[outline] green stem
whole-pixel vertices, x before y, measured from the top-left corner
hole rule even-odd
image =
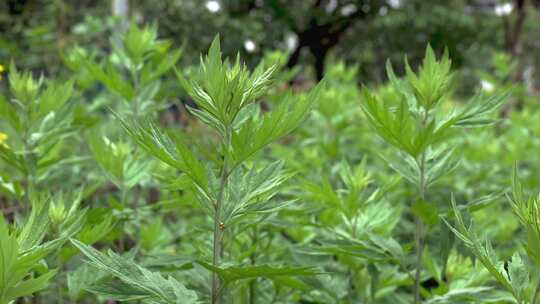
[[[357,213],[355,215],[353,219],[352,236],[354,238],[356,238],[357,231],[358,219],[358,210]]]
[[[421,297],[420,293],[421,285],[422,258],[425,241],[425,227],[421,219],[415,214],[415,223],[416,227],[415,234],[416,259],[415,272],[414,299],[414,304],[419,304],[421,301]],[[419,179],[418,191],[419,197],[421,201],[425,201],[426,183],[426,151],[424,150],[420,156],[418,162],[420,178]],[[421,122],[421,128],[425,128],[427,122],[428,116],[428,110],[425,110],[424,115]]]
[[[128,192],[126,187],[122,184],[120,188],[120,203],[123,209],[127,207],[127,198]],[[118,240],[119,244],[119,248],[121,252],[124,252],[125,250],[128,246],[126,237],[123,237]],[[123,231],[128,231],[128,228],[129,218],[124,218],[122,221]],[[136,208],[132,208],[136,211],[138,209]]]
[[[134,90],[132,102],[131,108],[132,107],[133,114],[135,117],[139,117],[140,108],[138,95],[139,87],[139,79],[136,71],[130,69],[130,73],[133,81]]]
[[[36,155],[34,151],[34,146],[29,143],[29,128],[28,126],[24,132],[23,138],[24,154],[24,159],[27,171],[25,178],[25,192],[24,196],[27,204],[24,204],[24,210],[28,213],[31,209],[32,204],[30,191],[31,193],[35,188],[35,183],[37,174],[36,170],[37,164],[37,159]]]
[[[416,253],[416,260],[415,283],[414,291],[415,299],[415,304],[421,303],[420,294],[420,290],[422,263],[422,259],[424,244],[424,226],[421,220],[416,215],[415,219],[416,225],[415,237]]]
[[[229,175],[228,169],[227,150],[230,144],[230,131],[226,129],[224,141],[224,153],[223,166],[221,172],[219,190],[214,207],[214,223],[213,246],[213,261],[212,263],[214,267],[218,267],[222,256],[223,240],[223,224],[221,221],[221,210],[222,208],[224,191],[227,184],[228,175]],[[222,283],[218,275],[214,272],[212,275],[212,295],[211,304],[221,304]]]
[[[57,286],[57,298],[58,304],[63,304],[63,295],[62,284],[60,279],[58,279]]]
[[[254,279],[250,281],[249,286],[249,303],[251,304],[255,304],[256,302],[256,295],[255,291],[256,279]],[[252,246],[256,246],[258,241],[258,235],[257,226],[254,226],[253,229],[252,242]],[[257,256],[256,255],[256,248],[254,248],[253,251],[250,256],[250,260],[252,265],[255,265]]]

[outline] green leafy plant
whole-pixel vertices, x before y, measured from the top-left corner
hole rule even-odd
[[[84,224],[85,211],[78,211],[76,205],[56,224],[61,226],[62,230],[55,238],[48,241],[43,241],[49,233],[49,227],[54,224],[49,215],[51,211],[51,200],[43,197],[31,198],[32,210],[24,225],[10,229],[3,216],[0,216],[0,303],[8,304],[17,299],[30,295],[47,287],[48,282],[56,275],[57,270],[48,269],[48,265],[45,259],[60,249],[67,239],[77,233]]]
[[[90,87],[92,83],[98,82],[105,86],[112,95],[111,101],[119,99],[120,103],[105,102],[108,106],[127,112],[135,116],[145,116],[165,106],[162,102],[163,98],[163,76],[172,70],[182,55],[182,49],[173,49],[170,41],[157,39],[157,26],[145,26],[141,28],[135,24],[131,24],[126,32],[122,35],[117,35],[111,39],[112,54],[99,63],[95,62],[97,55],[89,53],[84,49],[78,48],[72,49],[64,56],[64,60],[70,69],[77,73],[78,84],[83,87]]]
[[[433,184],[456,167],[457,163],[454,153],[456,145],[455,135],[459,127],[474,127],[489,124],[494,121],[489,117],[505,100],[505,94],[486,98],[481,95],[476,95],[460,109],[445,111],[441,109],[444,98],[449,95],[452,76],[450,69],[451,64],[446,53],[438,62],[433,51],[428,45],[422,66],[416,74],[406,62],[406,76],[404,80],[397,79],[393,71],[391,65],[387,62],[387,75],[398,97],[394,100],[381,99],[367,89],[364,89],[362,108],[369,123],[381,138],[399,151],[399,157],[386,160],[392,167],[417,188],[416,193],[410,208],[415,217],[416,229],[414,233],[416,251],[414,297],[414,302],[418,304],[421,300],[420,288],[421,278],[422,256],[424,249],[426,230],[437,223],[438,216],[437,205],[430,201],[428,192]]]
[[[227,61],[222,61],[219,39],[216,38],[196,74],[189,80],[178,74],[179,81],[198,106],[190,109],[190,112],[218,134],[220,139],[213,151],[218,157],[209,160],[215,163],[206,165],[179,139],[175,141],[157,127],[149,120],[145,122],[134,118],[119,118],[124,128],[139,146],[158,159],[175,169],[181,171],[182,186],[195,192],[202,208],[213,221],[213,230],[212,263],[198,262],[203,266],[213,272],[211,287],[211,303],[220,303],[228,285],[236,280],[257,277],[277,278],[291,276],[302,276],[319,274],[314,268],[301,268],[239,265],[232,267],[223,267],[224,249],[226,242],[233,242],[235,237],[235,226],[239,226],[245,217],[254,216],[264,218],[266,214],[275,212],[284,206],[270,202],[277,193],[279,186],[292,175],[282,168],[281,162],[270,163],[259,168],[253,164],[247,165],[247,161],[253,158],[254,154],[269,144],[293,131],[308,115],[311,105],[315,100],[321,87],[317,87],[307,98],[299,99],[288,93],[272,111],[261,116],[255,102],[267,92],[270,86],[275,67],[264,69],[262,64],[251,73],[241,64],[239,59],[232,65]],[[125,280],[124,275],[117,273],[111,265],[116,256],[109,254],[109,262],[102,256],[102,268],[131,286],[137,283]],[[128,290],[124,290],[126,299],[133,297]],[[228,240],[225,235],[226,230],[232,232]],[[91,259],[95,260],[98,257],[94,251]],[[82,250],[89,257],[90,250]]]
[[[19,237],[9,233],[9,228],[2,215],[0,218],[0,256],[2,261],[1,265],[0,286],[0,303],[4,304],[8,304],[21,297],[28,296],[35,292],[46,288],[48,281],[56,274],[56,270],[47,270],[37,273],[28,278],[29,273],[33,274],[35,270],[43,268],[40,262],[53,248],[49,245],[30,244],[34,246],[28,247],[29,242],[25,241],[24,237]]]
[[[176,48],[174,40],[161,40],[157,33],[176,39],[167,28],[136,24],[115,28],[114,18],[88,17],[69,31],[50,31],[45,26],[24,31],[24,41],[51,37],[67,51],[61,55],[67,70],[56,63],[40,70],[32,56],[16,63],[37,69],[21,72],[13,64],[5,71],[0,67],[0,303],[217,303],[221,304],[298,303],[459,304],[516,303],[539,304],[540,234],[537,196],[529,196],[526,190],[537,186],[540,158],[534,153],[540,146],[536,96],[527,91],[527,86],[508,81],[516,66],[506,54],[496,55],[492,70],[477,73],[484,82],[483,92],[464,99],[471,86],[469,67],[451,66],[447,53],[438,59],[428,46],[421,67],[413,70],[405,60],[403,77],[397,77],[389,62],[386,66],[388,81],[379,83],[379,72],[369,71],[383,53],[369,54],[368,65],[350,64],[350,58],[328,59],[323,83],[316,85],[300,65],[290,68],[300,53],[266,49],[267,32],[247,28],[246,55],[224,60],[218,37],[195,66],[190,61],[199,50],[189,34],[184,47]],[[257,15],[260,9],[223,3],[218,13],[210,13],[203,4],[200,17],[212,16],[217,24],[234,9],[235,19],[246,8]],[[520,159],[520,180],[515,176],[509,204],[498,204],[507,189],[511,166]],[[410,4],[392,8],[384,5],[369,12],[389,15],[385,22],[411,10]],[[509,92],[524,102],[498,112]],[[226,25],[225,55],[238,41]],[[334,11],[344,15],[354,6],[338,4]],[[371,85],[369,89],[358,86],[360,77]],[[351,14],[369,14],[365,5]],[[454,59],[459,48],[448,46]],[[415,52],[410,52],[411,63],[419,58]],[[133,14],[145,7],[135,4]],[[477,128],[496,123],[496,128]],[[199,37],[204,44],[210,35]]]
[[[79,233],[85,226],[87,218],[87,209],[81,207],[81,191],[73,191],[74,181],[70,183],[63,182],[62,186],[57,188],[58,192],[52,195],[51,188],[61,180],[72,176],[72,168],[83,162],[85,157],[71,156],[68,150],[75,141],[74,136],[80,129],[76,122],[75,106],[71,98],[74,93],[73,80],[63,83],[42,77],[36,79],[29,73],[19,73],[12,63],[9,76],[10,90],[8,99],[0,94],[0,106],[3,125],[8,128],[10,142],[0,146],[0,157],[9,165],[5,168],[10,177],[3,182],[2,192],[8,195],[3,201],[2,206],[13,210],[5,213],[18,222],[26,222],[23,228],[10,235],[5,229],[5,244],[16,256],[6,256],[6,274],[20,266],[22,273],[12,281],[6,282],[5,297],[21,297],[43,288],[54,275],[55,271],[46,272],[44,268],[46,257],[50,258],[49,265],[61,269],[63,264],[68,258],[65,252],[70,250],[63,245],[67,239]],[[38,279],[18,282],[35,274],[43,274]],[[63,295],[59,292],[57,300],[61,301]],[[20,282],[21,290],[17,291],[17,287]],[[48,242],[40,243],[48,237]],[[62,283],[54,281],[58,286]]]
[[[9,99],[0,94],[0,115],[9,127],[10,140],[9,145],[0,145],[0,156],[15,172],[12,181],[13,185],[12,192],[13,197],[18,198],[24,195],[28,198],[31,192],[37,188],[40,182],[57,178],[61,172],[60,168],[69,163],[77,162],[79,159],[75,157],[66,157],[64,153],[67,140],[72,137],[77,129],[73,122],[73,103],[69,102],[73,91],[73,81],[61,83],[43,78],[36,79],[29,73],[19,73],[12,63],[9,76],[10,92]]]
[[[138,265],[128,258],[120,256],[112,252],[104,254],[89,246],[76,240],[73,240],[74,245],[88,258],[87,263],[98,269],[109,273],[121,282],[113,282],[109,281],[103,282],[99,285],[92,286],[91,291],[108,299],[120,301],[128,301],[141,300],[147,303],[184,303],[189,304],[194,303],[198,303],[196,293],[187,289],[179,282],[172,277],[165,278],[160,274],[149,270]]]
[[[347,162],[342,162],[339,167],[339,183],[343,188],[333,189],[328,180],[322,185],[310,182],[306,182],[300,186],[307,191],[305,199],[316,203],[321,206],[320,219],[320,231],[317,238],[318,246],[313,246],[305,249],[305,254],[319,256],[333,255],[337,261],[347,266],[347,271],[343,273],[333,273],[334,276],[340,276],[349,281],[346,299],[350,301],[368,301],[375,302],[381,289],[397,291],[397,286],[391,286],[379,281],[381,275],[395,275],[396,279],[405,274],[397,271],[391,274],[387,273],[390,269],[384,267],[390,263],[395,263],[399,265],[403,264],[404,251],[397,241],[390,236],[398,221],[401,211],[383,199],[385,193],[395,185],[395,179],[381,189],[371,188],[373,181],[372,177],[367,171],[367,163],[365,158],[360,164],[353,168]],[[369,288],[359,287],[369,284]],[[332,297],[339,298],[336,292]]]
[[[535,270],[540,266],[540,262],[538,254],[540,247],[540,213],[538,196],[533,196],[527,197],[524,193],[523,187],[519,181],[516,168],[514,173],[512,194],[508,196],[509,201],[513,211],[523,226],[526,236],[526,240],[523,244],[523,250],[515,252],[508,261],[503,262],[493,248],[492,244],[489,240],[483,241],[473,230],[472,225],[466,225],[462,217],[455,200],[452,200],[452,207],[456,218],[454,227],[447,222],[450,228],[457,237],[462,240],[492,276],[503,287],[510,292],[517,303],[529,303],[533,304],[537,303],[540,296],[540,278]]]

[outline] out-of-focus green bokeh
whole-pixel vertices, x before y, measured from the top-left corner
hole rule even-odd
[[[488,70],[496,53],[506,53],[518,61],[518,75],[510,76],[525,80],[534,88],[538,88],[540,81],[540,1],[534,0],[308,0],[297,1],[277,0],[142,0],[138,1],[120,0],[111,1],[67,0],[5,0],[0,3],[0,64],[14,60],[19,67],[47,74],[65,72],[61,57],[67,50],[77,45],[92,49],[96,52],[107,52],[111,35],[123,28],[119,22],[154,23],[158,24],[160,37],[172,40],[175,45],[184,46],[183,62],[188,64],[197,61],[200,50],[207,48],[212,38],[218,33],[222,34],[224,54],[235,55],[238,51],[248,63],[254,64],[269,50],[279,49],[289,52],[288,66],[300,66],[307,78],[321,77],[326,67],[338,59],[359,65],[358,80],[363,83],[379,83],[385,80],[384,63],[388,58],[400,63],[405,55],[414,66],[422,58],[425,45],[429,42],[437,52],[447,48],[455,68],[460,68],[460,77],[464,79],[462,90],[471,89],[479,80],[477,70]],[[126,5],[125,17],[115,17],[117,5]]]

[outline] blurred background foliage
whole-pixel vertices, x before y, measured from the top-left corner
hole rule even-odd
[[[326,67],[334,64],[336,58],[359,65],[358,81],[365,83],[379,83],[384,80],[384,63],[388,58],[398,63],[406,55],[413,66],[422,58],[425,45],[429,42],[435,50],[448,49],[455,68],[460,68],[465,87],[469,89],[478,81],[476,70],[490,68],[493,56],[500,52],[508,53],[519,67],[514,78],[522,78],[524,73],[531,85],[538,87],[540,24],[540,2],[536,0],[435,0],[431,1],[413,0],[317,0],[295,1],[271,0],[218,0],[107,1],[73,1],[8,0],[0,2],[0,62],[16,61],[19,67],[49,74],[64,71],[61,58],[75,44],[96,51],[107,52],[109,35],[123,27],[117,25],[127,18],[138,23],[153,23],[158,25],[160,37],[172,40],[175,45],[184,47],[183,61],[189,64],[197,60],[199,50],[207,48],[216,33],[221,33],[224,41],[223,50],[226,55],[233,55],[240,51],[244,59],[253,64],[263,57],[265,51],[278,49],[290,54],[287,67],[302,66],[308,76],[321,78]],[[126,6],[126,12],[115,12],[114,6]]]

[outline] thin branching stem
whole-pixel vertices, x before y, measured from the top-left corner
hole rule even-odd
[[[27,171],[25,178],[24,189],[24,198],[26,202],[24,205],[24,211],[28,213],[31,209],[32,202],[31,201],[31,192],[35,189],[36,183],[36,176],[37,158],[36,154],[34,150],[34,145],[30,143],[30,127],[29,122],[26,123],[22,138],[23,140],[24,154],[24,158],[25,164]],[[27,115],[30,116],[30,114]]]
[[[416,215],[415,219],[416,225],[415,237],[416,251],[416,260],[415,281],[415,285],[414,289],[415,301],[414,303],[416,304],[420,303],[420,291],[422,260],[422,256],[424,245],[424,225],[421,220]]]
[[[253,250],[250,256],[250,261],[252,265],[256,265],[257,253],[257,248],[256,248],[258,240],[258,235],[257,226],[253,226],[252,243],[252,250]],[[256,279],[254,279],[249,282],[249,303],[251,304],[255,304],[256,302]]]
[[[352,233],[351,233],[354,238],[355,238],[358,230],[357,224],[358,226],[358,218],[359,213],[357,212],[354,217],[353,220]]]
[[[133,98],[131,102],[132,103],[131,107],[132,107],[133,114],[136,118],[140,116],[140,108],[138,95],[139,87],[139,78],[136,71],[130,69],[130,74],[132,78],[134,91]]]
[[[416,259],[415,264],[415,274],[414,297],[414,303],[419,304],[421,301],[420,291],[422,263],[422,258],[425,241],[425,227],[420,217],[415,214],[415,223],[416,227],[415,234]],[[419,177],[418,194],[420,201],[425,201],[426,183],[426,151],[423,151],[420,156],[418,162],[419,172]],[[428,110],[426,109],[423,116],[421,123],[421,127],[425,128],[427,122],[428,116]]]
[[[222,245],[223,237],[223,224],[221,221],[221,211],[223,203],[223,198],[229,174],[228,169],[228,163],[227,150],[230,144],[230,130],[226,130],[224,138],[224,149],[223,164],[221,172],[219,190],[214,206],[214,224],[213,247],[213,266],[218,267],[221,261],[223,244]],[[217,273],[213,273],[212,278],[212,304],[221,304],[221,282]]]

